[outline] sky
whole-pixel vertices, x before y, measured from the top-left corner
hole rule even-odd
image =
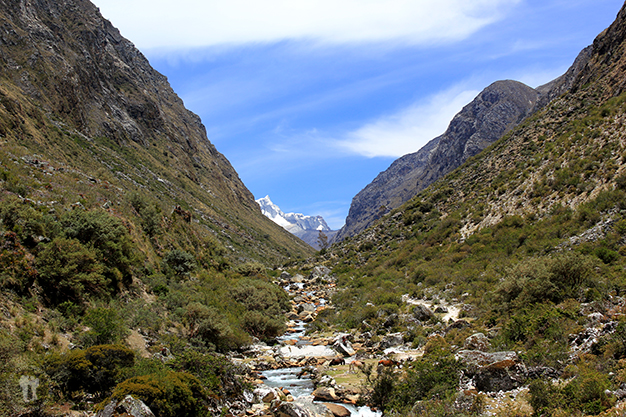
[[[514,79],[535,88],[565,73],[580,51],[614,20],[624,0],[171,0],[93,0],[104,16],[143,52],[154,68],[165,75],[188,109],[201,116],[211,142],[229,159],[243,181],[257,199],[267,195],[284,211],[323,216],[332,229],[343,226],[353,197],[400,156],[417,151],[431,139],[443,133],[452,118],[482,90],[497,80]]]

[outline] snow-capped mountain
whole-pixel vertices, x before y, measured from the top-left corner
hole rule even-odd
[[[309,216],[299,213],[283,213],[279,207],[272,202],[268,196],[255,201],[260,205],[263,214],[290,232],[295,234],[295,232],[312,230],[321,231],[329,231],[331,230],[324,220],[321,216]]]
[[[321,216],[309,216],[299,213],[283,213],[281,209],[270,200],[269,196],[256,200],[260,207],[263,214],[282,227],[291,233],[297,236],[316,249],[320,249],[318,242],[319,232],[323,232],[327,237],[329,242],[337,231],[332,231],[325,221]]]

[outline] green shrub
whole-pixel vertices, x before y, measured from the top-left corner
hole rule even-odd
[[[98,260],[98,255],[93,248],[89,248],[76,239],[71,239],[60,237],[46,245],[37,258],[36,265],[39,273],[38,282],[44,291],[44,296],[50,304],[55,305],[67,301],[78,303],[85,302],[90,295],[107,295],[112,292],[111,281],[104,274],[104,267]]]
[[[230,349],[238,347],[239,341],[228,320],[213,307],[209,307],[197,302],[189,304],[185,309],[183,320],[189,329],[190,337],[199,339],[217,351],[226,351]]]
[[[120,383],[113,392],[112,397],[120,400],[130,395],[143,401],[153,412],[157,417],[189,417],[204,416],[206,412],[204,405],[207,401],[206,393],[197,378],[187,372],[167,372],[135,377]]]
[[[196,376],[205,388],[209,396],[217,398],[239,397],[243,392],[245,386],[240,377],[240,372],[236,366],[226,359],[219,356],[208,354],[203,354],[194,350],[187,349],[175,355],[175,360],[169,364],[174,370],[188,372]]]
[[[67,238],[76,239],[96,252],[100,261],[105,267],[104,274],[115,286],[119,283],[129,283],[131,279],[131,270],[135,257],[133,253],[133,246],[128,231],[122,221],[104,211],[93,211],[73,210],[61,218],[61,223],[63,227],[63,233]]]
[[[574,378],[563,386],[556,385],[549,381],[535,380],[529,384],[531,398],[530,403],[533,408],[535,416],[546,415],[551,415],[554,410],[559,409],[572,413],[581,411],[585,415],[596,415],[608,409],[615,403],[615,399],[606,394],[611,387],[608,375],[596,370],[592,363],[588,362],[583,358],[572,370]]]
[[[162,261],[163,267],[167,275],[181,277],[188,276],[197,266],[195,258],[191,253],[176,249],[166,253]]]
[[[110,308],[99,307],[88,310],[85,315],[83,320],[84,324],[90,327],[90,330],[81,336],[83,343],[88,346],[115,343],[122,341],[127,336],[128,332],[125,322],[116,309]]]
[[[82,391],[88,392],[101,397],[109,394],[111,389],[119,382],[122,369],[132,366],[134,362],[134,353],[129,349],[119,345],[99,345],[83,350],[73,350],[63,354],[52,354],[45,357],[44,368],[47,373],[56,384],[64,396],[69,395],[70,397]]]

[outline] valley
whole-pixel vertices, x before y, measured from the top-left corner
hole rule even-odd
[[[186,109],[163,75],[87,0],[58,2],[10,0],[0,3],[0,202],[0,416],[178,417],[231,416],[299,417],[364,416],[554,416],[617,416],[626,408],[626,6],[562,76],[536,90],[514,81],[499,81],[486,88],[453,119],[445,133],[418,152],[399,159],[353,199],[354,217],[335,237],[323,218],[283,212],[268,197],[256,201],[228,160],[210,142],[200,118]],[[302,232],[313,232],[317,250],[310,243]]]

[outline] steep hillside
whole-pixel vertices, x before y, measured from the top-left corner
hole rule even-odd
[[[592,48],[588,47],[581,52],[567,72],[551,82],[539,87],[535,90],[521,83],[514,81],[498,81],[489,86],[455,116],[444,134],[432,140],[417,152],[403,156],[397,160],[354,197],[344,226],[337,236],[337,240],[353,235],[365,229],[383,215],[404,203],[435,181],[459,166],[470,157],[476,155],[522,121],[525,117],[542,108],[555,98],[568,91],[573,85],[579,73],[588,61]]]
[[[133,390],[161,416],[223,415],[222,410],[245,409],[246,370],[227,360],[223,354],[251,344],[254,340],[271,341],[286,331],[285,314],[291,308],[286,291],[270,282],[280,274],[273,266],[309,256],[314,250],[265,217],[227,159],[209,142],[199,118],[185,108],[164,77],[151,68],[144,56],[107,21],[88,0],[0,0],[0,317],[0,416],[94,414],[94,406],[110,397],[121,382],[128,381],[115,395]]]
[[[403,349],[420,348],[423,355],[399,372],[381,373],[371,380],[371,400],[387,411],[424,416],[447,410],[448,415],[476,415],[497,403],[504,415],[612,415],[624,408],[623,388],[626,363],[625,329],[626,259],[626,75],[626,5],[611,26],[596,38],[583,61],[577,61],[574,79],[556,82],[570,91],[548,103],[492,145],[385,216],[368,229],[333,246],[322,259],[336,272],[338,292],[332,299],[336,309],[319,320],[318,327],[337,326],[351,330],[356,340],[363,340],[366,335],[379,335],[371,345],[381,350],[401,334]],[[506,397],[515,398],[515,404],[492,401],[498,391],[508,391]],[[599,414],[614,407],[613,414]],[[488,398],[473,390],[490,393]]]
[[[535,90],[521,83],[513,81],[500,81],[490,85],[456,115],[443,135],[434,139],[416,153],[406,155],[397,160],[385,171],[381,173],[367,186],[354,197],[346,220],[346,224],[336,238],[342,239],[365,229],[380,217],[408,200],[436,180],[460,165],[468,158],[477,154],[500,137],[523,119],[535,107],[539,95]]]
[[[54,186],[55,178],[67,177],[68,170],[90,182],[92,192],[85,193],[90,204],[103,204],[109,198],[116,206],[125,193],[137,191],[156,200],[163,211],[169,214],[178,205],[189,211],[225,244],[232,247],[234,256],[270,262],[292,256],[302,256],[310,253],[308,248],[262,216],[253,198],[228,161],[209,141],[198,117],[184,108],[182,101],[172,90],[166,78],[153,69],[143,55],[109,23],[89,1],[62,1],[3,1],[0,10],[0,57],[3,63],[0,69],[0,132],[3,142],[3,160],[12,159],[24,164],[22,157],[41,160],[53,167],[52,188],[35,183],[27,187],[29,195],[39,200],[59,200],[61,187]],[[104,184],[117,189],[115,197],[98,195]],[[63,197],[72,202],[80,198],[67,190]]]

